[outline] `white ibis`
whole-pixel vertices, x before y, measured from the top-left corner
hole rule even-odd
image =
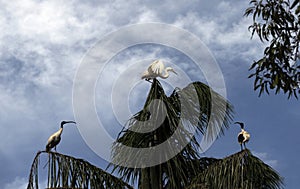
[[[250,134],[246,131],[244,129],[244,123],[240,122],[235,122],[235,124],[239,124],[241,128],[241,131],[238,135],[238,141],[241,146],[241,150],[243,150],[243,144],[245,149],[246,149],[246,144],[244,144],[250,140]]]
[[[155,60],[155,61],[151,63],[151,64],[148,68],[143,74],[141,78],[142,79],[146,79],[148,81],[157,77],[159,77],[165,79],[169,77],[169,71],[173,72],[173,73],[177,74],[172,67],[169,67],[165,68],[164,63],[160,60]]]
[[[62,121],[61,124],[61,128],[56,132],[49,137],[46,147],[46,152],[49,152],[54,146],[56,152],[56,145],[58,145],[61,139],[61,136],[63,129],[64,124],[68,123],[72,123],[76,124],[76,122],[72,121]]]

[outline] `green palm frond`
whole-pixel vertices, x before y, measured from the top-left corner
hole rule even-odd
[[[203,83],[199,82],[193,82],[186,87],[182,89],[177,88],[170,96],[170,101],[179,104],[176,106],[180,106],[180,104],[184,104],[185,108],[181,107],[181,111],[188,111],[180,113],[185,116],[180,118],[188,122],[190,126],[197,126],[197,131],[203,134],[207,133],[205,139],[209,140],[216,138],[219,134],[224,134],[224,129],[229,128],[229,124],[233,117],[233,106],[223,97],[214,91],[207,85]]]
[[[195,82],[182,89],[176,88],[169,97],[165,93],[159,81],[154,79],[143,109],[132,117],[127,124],[127,128],[122,131],[113,147],[112,154],[113,164],[108,165],[113,167],[113,171],[117,170],[122,179],[128,182],[139,179],[139,183],[143,183],[143,188],[156,188],[158,185],[164,188],[182,188],[186,186],[190,183],[190,179],[198,173],[200,165],[199,162],[192,160],[198,160],[200,156],[199,152],[200,144],[191,131],[194,129],[196,135],[208,132],[208,139],[213,138],[219,131],[223,132],[224,128],[228,128],[229,123],[232,118],[233,109],[226,99],[223,98],[206,85],[200,82]],[[174,148],[183,150],[174,157],[165,163],[155,166],[146,168],[134,168],[118,166],[121,164],[125,164],[129,162],[134,162],[138,164],[149,161],[153,158],[160,158],[168,155]],[[124,145],[136,148],[146,148],[153,147],[166,141],[168,139],[168,146],[162,154],[141,154],[132,152],[127,148],[123,148]],[[150,119],[154,120],[161,119],[160,114],[164,109],[162,103],[163,102],[165,109],[165,118],[158,128],[153,131],[145,133],[140,133],[138,129],[149,128],[153,128],[153,122],[149,121]],[[180,136],[172,140],[171,136],[179,129]],[[151,101],[155,109],[152,114],[150,110]],[[146,186],[144,181],[152,183],[152,186]],[[135,128],[136,132],[129,129]],[[181,123],[184,127],[178,127]]]
[[[197,176],[197,173],[202,172],[208,168],[211,164],[215,163],[219,159],[211,158],[207,158],[207,157],[196,159],[188,159],[183,155],[185,154],[181,153],[177,155],[177,156],[166,162],[161,165],[163,174],[166,176],[165,183],[163,186],[164,189],[185,188],[190,185],[191,182],[194,177]]]
[[[193,189],[199,188],[200,185],[205,186],[204,188],[211,189],[219,188],[220,189],[234,188],[239,189],[278,189],[283,187],[283,180],[277,172],[258,158],[252,155],[249,150],[244,150],[223,159],[219,160],[212,164],[203,172],[199,173],[197,177],[195,177],[188,189]]]
[[[48,158],[48,184],[47,188],[62,188],[66,189],[68,188],[73,189],[77,188],[92,189],[96,188],[99,189],[109,188],[126,189],[132,189],[134,188],[124,182],[120,179],[108,173],[84,160],[61,154],[55,152],[51,152],[40,151],[36,155],[32,164],[27,189],[39,189],[39,183],[38,178],[39,174],[39,160],[42,153],[47,154]]]

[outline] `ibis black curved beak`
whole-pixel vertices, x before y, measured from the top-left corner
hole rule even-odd
[[[233,124],[239,124],[242,129],[244,128],[244,123],[240,122],[236,122]]]
[[[61,122],[61,126],[62,128],[64,124],[68,123],[72,123],[76,124],[76,122],[74,121],[63,121]]]

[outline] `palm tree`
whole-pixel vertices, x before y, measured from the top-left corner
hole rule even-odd
[[[279,175],[252,155],[249,151],[242,153],[244,157],[247,153],[249,157],[243,159],[247,162],[245,170],[252,166],[249,173],[245,173],[245,178],[241,181],[240,176],[236,175],[232,175],[224,170],[229,170],[228,167],[234,165],[236,169],[245,167],[240,160],[241,155],[233,155],[233,159],[238,159],[230,165],[231,159],[218,160],[213,158],[200,158],[201,145],[198,141],[199,135],[204,135],[204,140],[211,140],[215,137],[218,137],[218,131],[223,135],[226,128],[228,128],[233,115],[233,108],[228,101],[214,91],[208,86],[200,82],[194,82],[182,89],[176,88],[169,97],[165,93],[161,85],[158,80],[154,79],[143,109],[137,113],[128,121],[126,129],[122,130],[116,142],[113,147],[112,154],[113,161],[109,166],[120,175],[123,180],[132,184],[137,183],[139,189],[175,189],[191,187],[198,188],[221,188],[214,186],[220,186],[223,188],[232,188],[230,184],[233,183],[237,186],[244,186],[244,188],[267,188],[280,188],[282,181]],[[148,121],[152,119],[161,119],[159,116],[163,110],[162,101],[166,110],[165,118],[158,128],[153,131],[145,133],[135,132],[147,127],[153,127],[154,122]],[[160,155],[154,151],[146,153],[137,153],[129,149],[140,148],[152,148],[166,141],[168,139],[168,145]],[[147,162],[154,160],[152,159],[165,160],[164,158],[172,153],[174,149],[182,149],[177,155],[170,159],[159,164],[151,166],[147,166]],[[262,174],[272,175],[268,177],[256,177],[252,179],[253,170],[258,167]],[[230,181],[223,183],[220,173],[217,169],[221,163],[223,172]],[[172,136],[177,129],[181,134],[179,137],[172,139]],[[151,104],[152,100],[156,109],[151,113]],[[190,134],[190,129],[194,127],[195,135]],[[198,180],[193,180],[193,178],[198,178]],[[184,126],[180,127],[181,122]],[[183,147],[182,144],[188,144]],[[132,166],[134,162],[136,166]],[[267,180],[261,180],[267,178]]]
[[[198,82],[191,83],[183,89],[176,88],[168,98],[158,80],[154,79],[148,97],[142,110],[133,116],[128,122],[127,129],[122,131],[113,148],[112,156],[114,161],[110,166],[114,166],[114,170],[118,170],[119,173],[125,181],[134,181],[138,179],[139,188],[145,189],[164,188],[183,188],[190,184],[192,178],[196,176],[201,168],[201,161],[197,161],[200,157],[199,150],[200,144],[195,136],[191,136],[191,127],[195,128],[196,136],[207,132],[211,132],[207,140],[211,139],[219,128],[223,134],[224,129],[227,128],[232,117],[233,109],[231,105],[222,97],[213,91],[205,84]],[[156,99],[161,100],[157,102],[164,102],[166,109],[166,115],[165,119],[158,129],[147,133],[140,133],[131,131],[130,128],[137,128],[150,127],[151,122],[147,121],[151,116],[149,110],[150,103]],[[126,163],[133,161],[138,164],[151,161],[153,158],[160,159],[171,154],[174,148],[183,149],[175,157],[161,164],[155,166],[142,168],[130,168],[117,165]],[[139,148],[144,148],[153,147],[164,142],[168,140],[169,144],[162,154],[153,153],[147,154],[138,154],[129,152],[123,148],[124,145]],[[169,139],[178,128],[180,134],[179,138]],[[212,102],[215,107],[214,116],[212,116]],[[214,129],[209,128],[209,122],[214,123]],[[211,160],[206,162],[208,164],[215,161]],[[180,128],[179,123],[185,124]],[[159,112],[163,108],[157,108]],[[185,146],[179,146],[183,144],[188,144]],[[192,96],[193,92],[197,96]],[[157,112],[155,116],[160,116]],[[184,104],[184,109],[181,105]]]
[[[107,167],[113,167],[112,172],[117,172],[121,178],[112,175],[84,160],[53,152],[48,152],[48,188],[112,188],[127,189],[134,188],[127,183],[137,184],[139,189],[178,189],[185,188],[192,189],[196,188],[211,189],[217,188],[224,189],[230,188],[245,189],[254,189],[259,188],[274,189],[281,188],[283,184],[282,179],[276,171],[251,154],[250,150],[244,150],[223,159],[201,157],[200,152],[203,146],[198,141],[202,134],[204,141],[210,141],[224,133],[224,129],[228,128],[233,116],[233,108],[228,101],[214,91],[208,86],[200,82],[194,82],[182,89],[176,88],[170,96],[166,95],[159,81],[154,79],[143,109],[134,115],[127,123],[127,128],[121,131],[112,150],[112,163]],[[39,188],[38,176],[39,172],[39,158],[46,151],[37,153],[30,170],[29,181],[27,189]],[[144,131],[157,125],[156,120],[160,120],[159,127],[149,132]],[[156,153],[155,148],[165,143],[163,151]],[[134,152],[136,148],[140,149],[144,148],[151,150]],[[153,165],[148,164],[154,161]]]

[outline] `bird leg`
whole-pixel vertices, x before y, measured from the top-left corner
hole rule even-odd
[[[57,151],[56,150],[56,146],[54,147],[55,151],[56,153]]]
[[[241,151],[243,151],[243,147],[241,142],[240,147],[241,145]]]
[[[145,80],[151,83],[152,83],[150,80],[150,78],[146,78]]]
[[[244,144],[244,148],[247,149],[246,147],[246,143],[242,143]]]

